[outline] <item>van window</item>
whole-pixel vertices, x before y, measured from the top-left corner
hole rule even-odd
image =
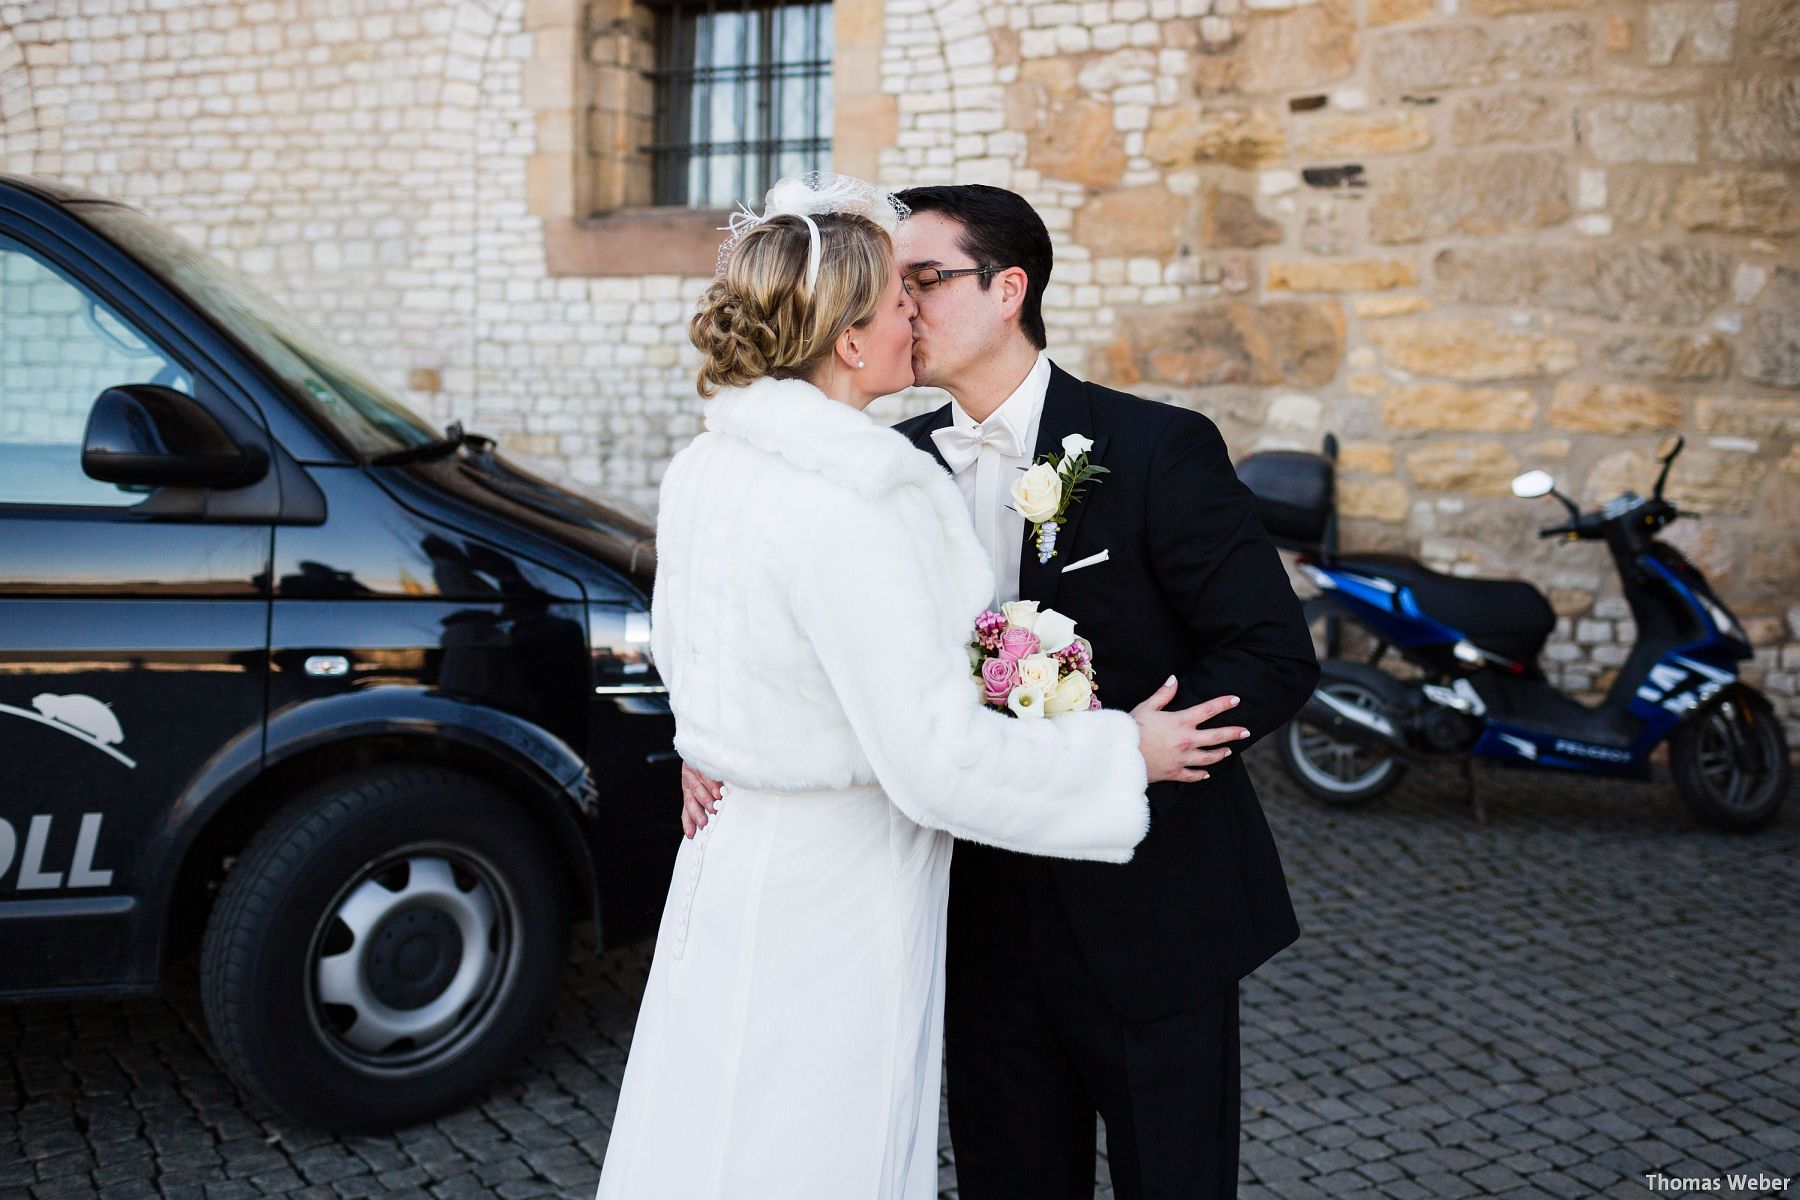
[[[82,203],[72,206],[78,214],[191,301],[204,314],[236,338],[296,396],[307,410],[321,418],[355,451],[369,456],[431,442],[441,436],[437,430],[371,377],[361,366],[238,273],[133,209],[111,203]]]
[[[89,413],[100,392],[125,383],[154,383],[193,395],[191,374],[145,334],[83,287],[17,243],[0,237],[0,503],[55,505],[131,506],[141,502],[153,487],[117,485],[88,478],[81,469],[80,453]]]

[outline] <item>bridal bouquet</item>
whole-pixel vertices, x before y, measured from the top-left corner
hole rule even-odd
[[[1003,611],[986,611],[975,622],[975,635],[969,646],[974,673],[981,683],[983,703],[1022,718],[1051,717],[1102,706],[1096,693],[1091,644],[1075,634],[1075,621],[1051,609],[1040,610],[1037,602],[1017,601],[1003,605]]]

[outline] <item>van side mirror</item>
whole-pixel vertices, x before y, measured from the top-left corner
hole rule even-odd
[[[269,470],[268,454],[260,447],[241,447],[200,403],[184,393],[154,384],[129,384],[106,389],[98,397],[89,413],[81,454],[82,470],[92,479],[119,484],[237,488],[259,481]]]
[[[1543,470],[1533,470],[1518,475],[1512,480],[1511,487],[1513,494],[1520,498],[1537,498],[1550,494],[1554,489],[1554,478]]]

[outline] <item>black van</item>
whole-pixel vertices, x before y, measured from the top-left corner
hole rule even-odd
[[[203,1007],[218,1051],[244,1088],[296,1117],[338,1129],[388,1129],[466,1103],[521,1055],[548,1010],[575,920],[593,919],[597,947],[653,931],[679,838],[674,723],[648,651],[653,528],[646,515],[573,493],[523,469],[478,434],[431,428],[334,349],[224,268],[131,208],[38,179],[0,176],[0,998],[133,996],[158,990],[172,958],[198,949]]]

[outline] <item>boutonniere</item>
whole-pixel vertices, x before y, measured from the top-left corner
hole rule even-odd
[[[1011,490],[1014,506],[1033,526],[1040,564],[1046,563],[1054,556],[1057,533],[1072,505],[1080,500],[1085,486],[1109,471],[1088,461],[1094,441],[1079,434],[1071,434],[1062,441],[1062,453],[1045,453],[1013,483]]]

